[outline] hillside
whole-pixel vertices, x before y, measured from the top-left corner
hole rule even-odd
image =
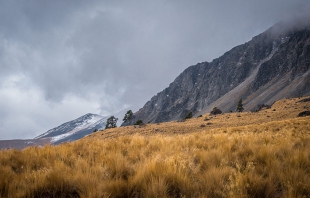
[[[287,99],[276,102],[270,109],[264,109],[255,113],[231,113],[214,116],[204,115],[200,118],[194,118],[181,122],[170,122],[158,124],[148,124],[144,127],[136,128],[132,126],[122,127],[97,132],[74,142],[66,143],[55,146],[29,147],[21,151],[17,150],[10,150],[0,151],[0,197],[234,197],[310,197],[310,116],[298,117],[299,112],[310,111],[310,97],[304,98]]]
[[[159,134],[166,135],[177,135],[196,132],[205,132],[211,130],[217,131],[220,129],[235,127],[247,127],[254,126],[259,128],[261,124],[266,123],[271,123],[270,125],[279,121],[287,120],[292,119],[298,119],[297,116],[300,112],[305,111],[310,111],[310,102],[299,102],[303,100],[299,98],[295,98],[293,99],[284,99],[276,102],[268,109],[264,109],[258,112],[227,113],[222,114],[214,116],[210,116],[207,114],[199,118],[194,118],[187,120],[184,122],[176,121],[153,124],[148,124],[145,126],[140,128],[136,128],[133,126],[126,126],[118,128],[101,131],[87,136],[87,138],[103,139],[107,138],[116,137],[122,136],[130,134],[149,135]]]
[[[148,122],[157,123],[183,119],[188,112],[193,112],[196,116],[210,111],[215,107],[221,108],[224,112],[235,111],[236,103],[243,97],[245,110],[249,111],[255,109],[257,104],[271,104],[275,101],[286,98],[306,96],[310,96],[310,25],[309,23],[299,27],[294,27],[283,22],[281,22],[249,41],[241,45],[237,46],[211,62],[203,62],[189,67],[183,72],[165,89],[154,96],[138,111],[134,113],[134,121],[140,119],[146,123]],[[124,126],[129,123],[123,123]]]

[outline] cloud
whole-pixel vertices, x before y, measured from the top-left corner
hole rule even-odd
[[[219,2],[198,0],[194,2],[165,0],[151,1],[136,0],[132,1],[45,1],[31,0],[24,2],[14,1],[0,1],[0,97],[1,133],[0,137],[32,137],[68,120],[76,118],[88,112],[98,113],[106,115],[114,113],[132,105],[141,106],[154,95],[166,87],[188,66],[205,61],[211,61],[237,45],[244,43],[287,16],[301,15],[307,13],[309,2],[304,0],[247,1],[243,0],[230,1],[226,0]],[[22,128],[11,128],[14,122],[21,123]]]
[[[0,107],[1,111],[0,118],[0,129],[1,133],[0,135],[1,139],[8,139],[13,137],[20,138],[32,138],[51,128],[61,124],[65,121],[75,119],[78,115],[82,115],[90,111],[94,113],[99,113],[100,109],[100,103],[97,95],[93,95],[83,98],[72,95],[68,95],[63,98],[61,102],[55,103],[46,101],[42,93],[26,76],[20,75],[12,76],[7,78],[6,82],[2,83],[0,89]]]

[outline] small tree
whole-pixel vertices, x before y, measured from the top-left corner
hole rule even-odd
[[[133,117],[133,113],[132,110],[128,110],[126,114],[124,116],[123,121],[126,122],[128,121],[130,125],[131,123],[131,121]]]
[[[185,119],[189,119],[192,118],[193,115],[192,112],[189,112],[185,117]]]
[[[135,122],[135,125],[142,125],[143,123],[143,121],[139,119]]]
[[[114,128],[118,127],[116,125],[118,118],[116,118],[113,116],[112,116],[108,118],[107,121],[105,129]]]
[[[243,112],[244,108],[243,109],[242,99],[243,98],[241,98],[238,103],[237,106],[236,111],[239,112]]]

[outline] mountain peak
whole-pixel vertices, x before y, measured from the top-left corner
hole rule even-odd
[[[277,37],[294,33],[294,32],[304,30],[310,30],[310,17],[294,17],[296,18],[286,19],[288,20],[283,20],[277,23],[264,32],[263,34],[268,34],[273,37]]]
[[[104,128],[106,120],[106,117],[101,116],[96,114],[88,113],[76,119],[72,120],[52,129],[51,129],[44,133],[36,137],[35,139],[40,139],[49,137],[52,138],[52,143],[60,143],[66,141],[70,141],[78,139],[83,137],[88,134],[92,132],[96,129],[100,129]]]

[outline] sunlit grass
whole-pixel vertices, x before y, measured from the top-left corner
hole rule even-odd
[[[238,125],[228,123],[222,124],[218,121],[212,122],[219,127],[200,127],[203,118],[189,120],[183,123],[165,123],[158,125],[149,125],[144,128],[138,129],[127,127],[98,132],[84,139],[71,143],[66,143],[58,146],[30,147],[21,151],[15,150],[5,150],[0,152],[0,197],[310,197],[310,117],[299,118],[286,116],[279,118],[258,123],[254,123],[255,119],[250,120],[248,124]],[[154,133],[153,127],[157,127],[161,132]],[[223,115],[214,118],[220,120],[228,115]],[[230,114],[231,119],[238,119],[236,115]],[[108,137],[102,133],[113,135],[113,137]],[[112,134],[118,131],[123,135]],[[257,120],[261,119],[259,114]]]

